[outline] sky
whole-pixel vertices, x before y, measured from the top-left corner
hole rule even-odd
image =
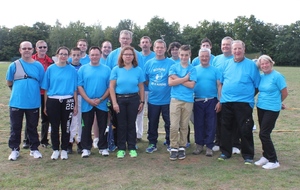
[[[89,0],[85,1],[51,0],[47,1],[43,0],[9,0],[1,4],[0,19],[0,26],[11,28],[18,25],[22,25],[31,26],[37,22],[43,22],[49,25],[54,26],[57,20],[64,26],[68,26],[70,22],[83,22],[87,26],[95,24],[101,24],[103,29],[109,26],[116,27],[121,20],[129,19],[138,25],[142,28],[155,16],[163,19],[171,24],[173,22],[179,22],[181,27],[188,26],[195,27],[201,21],[206,20],[210,22],[216,21],[233,23],[235,18],[239,16],[244,16],[248,18],[253,14],[257,20],[267,23],[286,25],[300,21],[299,7],[295,5],[296,1],[292,0],[278,1],[253,0],[249,1],[237,0],[214,0],[210,1],[196,0],[187,0],[183,1],[179,0],[150,0],[146,1],[140,0]]]

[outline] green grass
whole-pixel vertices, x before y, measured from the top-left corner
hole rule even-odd
[[[0,189],[131,189],[218,189],[222,190],[233,189],[270,189],[274,190],[291,189],[299,189],[300,184],[299,179],[300,170],[299,163],[300,153],[299,149],[300,139],[300,117],[299,94],[300,68],[284,67],[276,67],[276,69],[285,75],[288,85],[289,95],[285,102],[288,109],[281,112],[274,132],[272,136],[281,166],[280,168],[273,170],[265,170],[255,166],[244,165],[241,155],[235,155],[230,159],[223,162],[218,161],[219,152],[215,153],[212,158],[207,157],[203,154],[199,155],[192,155],[194,145],[187,150],[187,156],[185,160],[179,161],[170,161],[168,153],[163,145],[164,137],[162,124],[159,128],[160,134],[158,146],[158,150],[152,154],[145,153],[145,149],[148,144],[146,134],[146,124],[142,143],[138,143],[138,158],[129,158],[128,153],[123,160],[118,160],[114,152],[108,157],[101,157],[96,149],[92,149],[92,154],[89,158],[83,159],[77,154],[70,155],[68,160],[60,160],[54,161],[50,159],[52,150],[39,147],[44,158],[36,160],[30,157],[28,150],[21,149],[19,159],[13,162],[7,160],[10,153],[8,146],[9,130],[9,117],[7,104],[10,94],[10,90],[6,87],[5,75],[8,63],[0,63],[0,88],[1,92],[0,105],[0,150],[2,153],[0,157]],[[262,153],[260,141],[258,137],[258,130],[254,131],[255,147],[255,159],[259,159]],[[256,108],[253,113],[256,121]],[[191,141],[194,142],[193,137],[191,133]],[[145,116],[145,123],[148,121]]]

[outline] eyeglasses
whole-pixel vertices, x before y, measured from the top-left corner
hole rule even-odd
[[[41,46],[37,48],[41,49],[43,49],[41,48],[45,49],[48,47],[46,46]]]
[[[68,54],[64,53],[66,54],[62,53],[59,53],[60,56],[68,56]]]
[[[122,54],[125,56],[133,56],[133,54]]]
[[[130,40],[130,38],[122,37],[121,40]]]
[[[25,50],[32,50],[34,48],[26,47],[28,48],[25,47],[20,49]]]

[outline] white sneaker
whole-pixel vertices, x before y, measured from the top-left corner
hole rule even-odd
[[[84,149],[83,148],[81,157],[84,158],[85,158],[89,157],[91,153],[90,150]]]
[[[94,148],[98,148],[98,146],[99,138],[94,138],[93,142],[93,146]]]
[[[63,150],[61,152],[61,159],[63,160],[67,160],[68,159],[68,155],[67,151]]]
[[[19,157],[19,151],[15,150],[13,150],[10,155],[9,154],[8,160],[14,161],[18,159],[17,158]]]
[[[101,149],[100,151],[99,149],[99,154],[101,154],[103,156],[109,156],[109,153],[107,149]]]
[[[237,147],[233,147],[232,150],[232,154],[240,154],[241,152]]]
[[[42,154],[37,150],[32,150],[34,151],[30,151],[30,156],[33,156],[35,159],[42,158]]]
[[[268,163],[262,166],[262,168],[267,169],[274,169],[280,167],[280,166],[279,162],[274,162],[276,163],[272,162],[268,162]]]
[[[217,145],[216,145],[211,149],[215,152],[220,150],[220,147]]]
[[[270,161],[264,157],[261,157],[259,160],[254,163],[254,164],[258,166],[262,166],[268,163]]]
[[[57,160],[60,154],[58,150],[54,150],[51,156],[52,161],[53,160]]]

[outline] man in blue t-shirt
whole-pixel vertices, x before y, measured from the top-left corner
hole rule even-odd
[[[254,122],[252,114],[254,105],[254,98],[260,81],[259,70],[253,61],[245,57],[245,44],[240,40],[234,40],[232,43],[232,51],[234,58],[227,61],[222,70],[221,82],[222,84],[221,97],[220,101],[222,104],[222,111],[221,144],[220,148],[221,150],[221,154],[218,160],[224,160],[230,158],[232,155],[232,138],[233,132],[237,127],[241,136],[241,153],[244,159],[245,164],[252,164],[254,155],[254,144],[252,130]],[[237,121],[237,125],[233,124]]]
[[[32,58],[33,51],[32,43],[28,41],[23,41],[20,45],[19,51],[21,55],[21,59],[11,63],[8,68],[6,75],[7,85],[12,90],[9,102],[10,116],[10,135],[8,144],[12,151],[7,160],[15,161],[19,156],[23,118],[25,113],[27,135],[28,135],[30,146],[30,156],[33,156],[35,158],[42,158],[42,154],[39,152],[38,147],[40,144],[39,137],[37,129],[39,117],[39,108],[41,105],[41,100],[40,89],[41,85],[44,75],[44,69],[41,63],[37,61]]]
[[[159,123],[160,113],[164,121],[165,125],[164,124],[166,134],[165,136],[167,145],[169,150],[170,141],[169,137],[170,123],[169,110],[170,98],[170,94],[171,88],[168,84],[168,75],[170,67],[176,63],[171,59],[165,57],[166,48],[167,48],[166,44],[163,40],[159,39],[154,42],[154,51],[156,55],[155,58],[150,59],[145,65],[145,83],[148,87],[149,91],[148,96],[148,127],[147,138],[149,142],[149,146],[145,149],[147,153],[152,153],[157,150],[158,129]]]

